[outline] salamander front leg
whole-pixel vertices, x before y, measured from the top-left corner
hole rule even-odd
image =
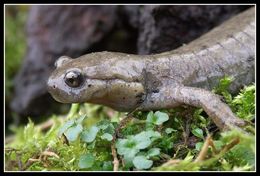
[[[223,103],[218,96],[211,92],[203,89],[191,87],[176,87],[174,91],[174,96],[176,101],[189,105],[203,108],[204,110],[214,122],[220,129],[225,130],[232,128],[230,127],[235,127],[239,126],[240,127],[246,125],[246,124],[243,120],[236,117],[227,104]]]
[[[155,107],[168,108],[172,108],[182,104],[185,104],[201,108],[205,109],[204,110],[218,127],[222,130],[227,130],[233,127],[234,128],[245,126],[246,122],[236,117],[227,104],[223,103],[218,96],[211,92],[200,88],[180,86],[174,87],[168,86],[170,87],[165,87],[165,89],[157,94],[154,94],[147,97],[148,100],[140,107],[146,109],[155,109]]]

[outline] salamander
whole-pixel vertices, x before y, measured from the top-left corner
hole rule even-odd
[[[56,68],[49,78],[47,84],[48,90],[55,100],[64,103],[77,103],[88,102],[108,106],[118,111],[129,112],[136,110],[144,111],[173,108],[184,104],[203,108],[216,125],[222,130],[230,129],[231,127],[244,126],[246,123],[234,115],[228,105],[221,101],[220,97],[211,92],[212,88],[218,84],[219,80],[225,76],[230,76],[234,78],[229,91],[236,92],[243,86],[254,82],[255,78],[255,42],[256,38],[255,25],[255,7],[253,7],[235,16],[193,41],[174,50],[158,54],[146,55],[139,55],[107,51],[90,53],[74,59],[67,56],[62,56],[55,62]]]

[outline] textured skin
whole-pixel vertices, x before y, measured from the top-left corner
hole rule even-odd
[[[253,7],[227,21],[218,27],[187,45],[172,51],[154,55],[131,55],[122,53],[108,52],[100,52],[88,54],[80,57],[74,60],[69,58],[57,67],[48,80],[48,90],[56,100],[65,103],[86,102],[102,104],[109,106],[119,111],[148,110],[152,110],[164,108],[172,108],[180,105],[185,104],[197,107],[202,107],[213,120],[219,128],[224,130],[236,126],[244,126],[245,122],[237,118],[232,112],[229,107],[220,100],[219,97],[209,91],[218,83],[219,79],[226,75],[235,77],[235,79],[231,87],[231,91],[235,92],[243,86],[254,81],[255,69],[255,8]],[[75,69],[79,69],[85,77],[84,84],[80,87],[76,88],[72,88],[66,85],[64,81],[64,76],[66,72]]]

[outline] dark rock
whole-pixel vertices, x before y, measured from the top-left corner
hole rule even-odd
[[[73,57],[77,57],[84,53],[94,44],[102,39],[114,26],[116,19],[116,6],[32,6],[29,15],[27,26],[27,52],[22,66],[18,74],[15,79],[15,95],[11,105],[13,110],[20,114],[29,115],[38,115],[45,112],[49,108],[45,101],[41,101],[43,95],[47,93],[46,88],[46,81],[49,75],[54,68],[54,63],[57,58],[62,55],[67,55]]]
[[[191,5],[187,6],[185,5],[167,6],[163,5],[159,6],[155,5],[149,5],[145,6],[139,6],[139,10],[134,6],[129,6],[125,7],[128,14],[128,16],[133,27],[139,27],[138,50],[138,54],[145,54],[158,53],[171,50],[176,48],[193,40],[211,29],[232,16],[249,7],[250,6],[226,5]]]
[[[139,24],[140,12],[140,8],[142,8],[138,5],[126,5],[122,7],[122,12],[120,12],[128,18],[127,20],[129,24],[133,27],[137,29],[139,29]]]

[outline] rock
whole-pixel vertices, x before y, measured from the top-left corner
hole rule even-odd
[[[11,108],[17,113],[25,115],[38,115],[42,113],[45,113],[48,108],[45,101],[41,101],[42,97],[47,95],[46,86],[46,81],[51,72],[54,68],[54,63],[57,58],[62,55],[67,55],[73,57],[77,57],[87,52],[86,51],[94,44],[102,39],[114,26],[116,19],[116,6],[45,6],[39,6],[33,5],[30,10],[26,29],[27,31],[27,53],[24,59],[23,64],[14,82],[15,86],[15,95],[13,101],[12,99]]]
[[[182,44],[186,44],[205,33],[211,29],[232,16],[249,7],[250,6],[226,5],[177,5],[173,6],[157,5],[147,5],[143,6],[126,6],[125,8],[129,18],[130,23],[133,27],[137,27],[139,30],[138,47],[138,54],[145,54],[158,53],[171,50],[176,48],[182,45]]]

